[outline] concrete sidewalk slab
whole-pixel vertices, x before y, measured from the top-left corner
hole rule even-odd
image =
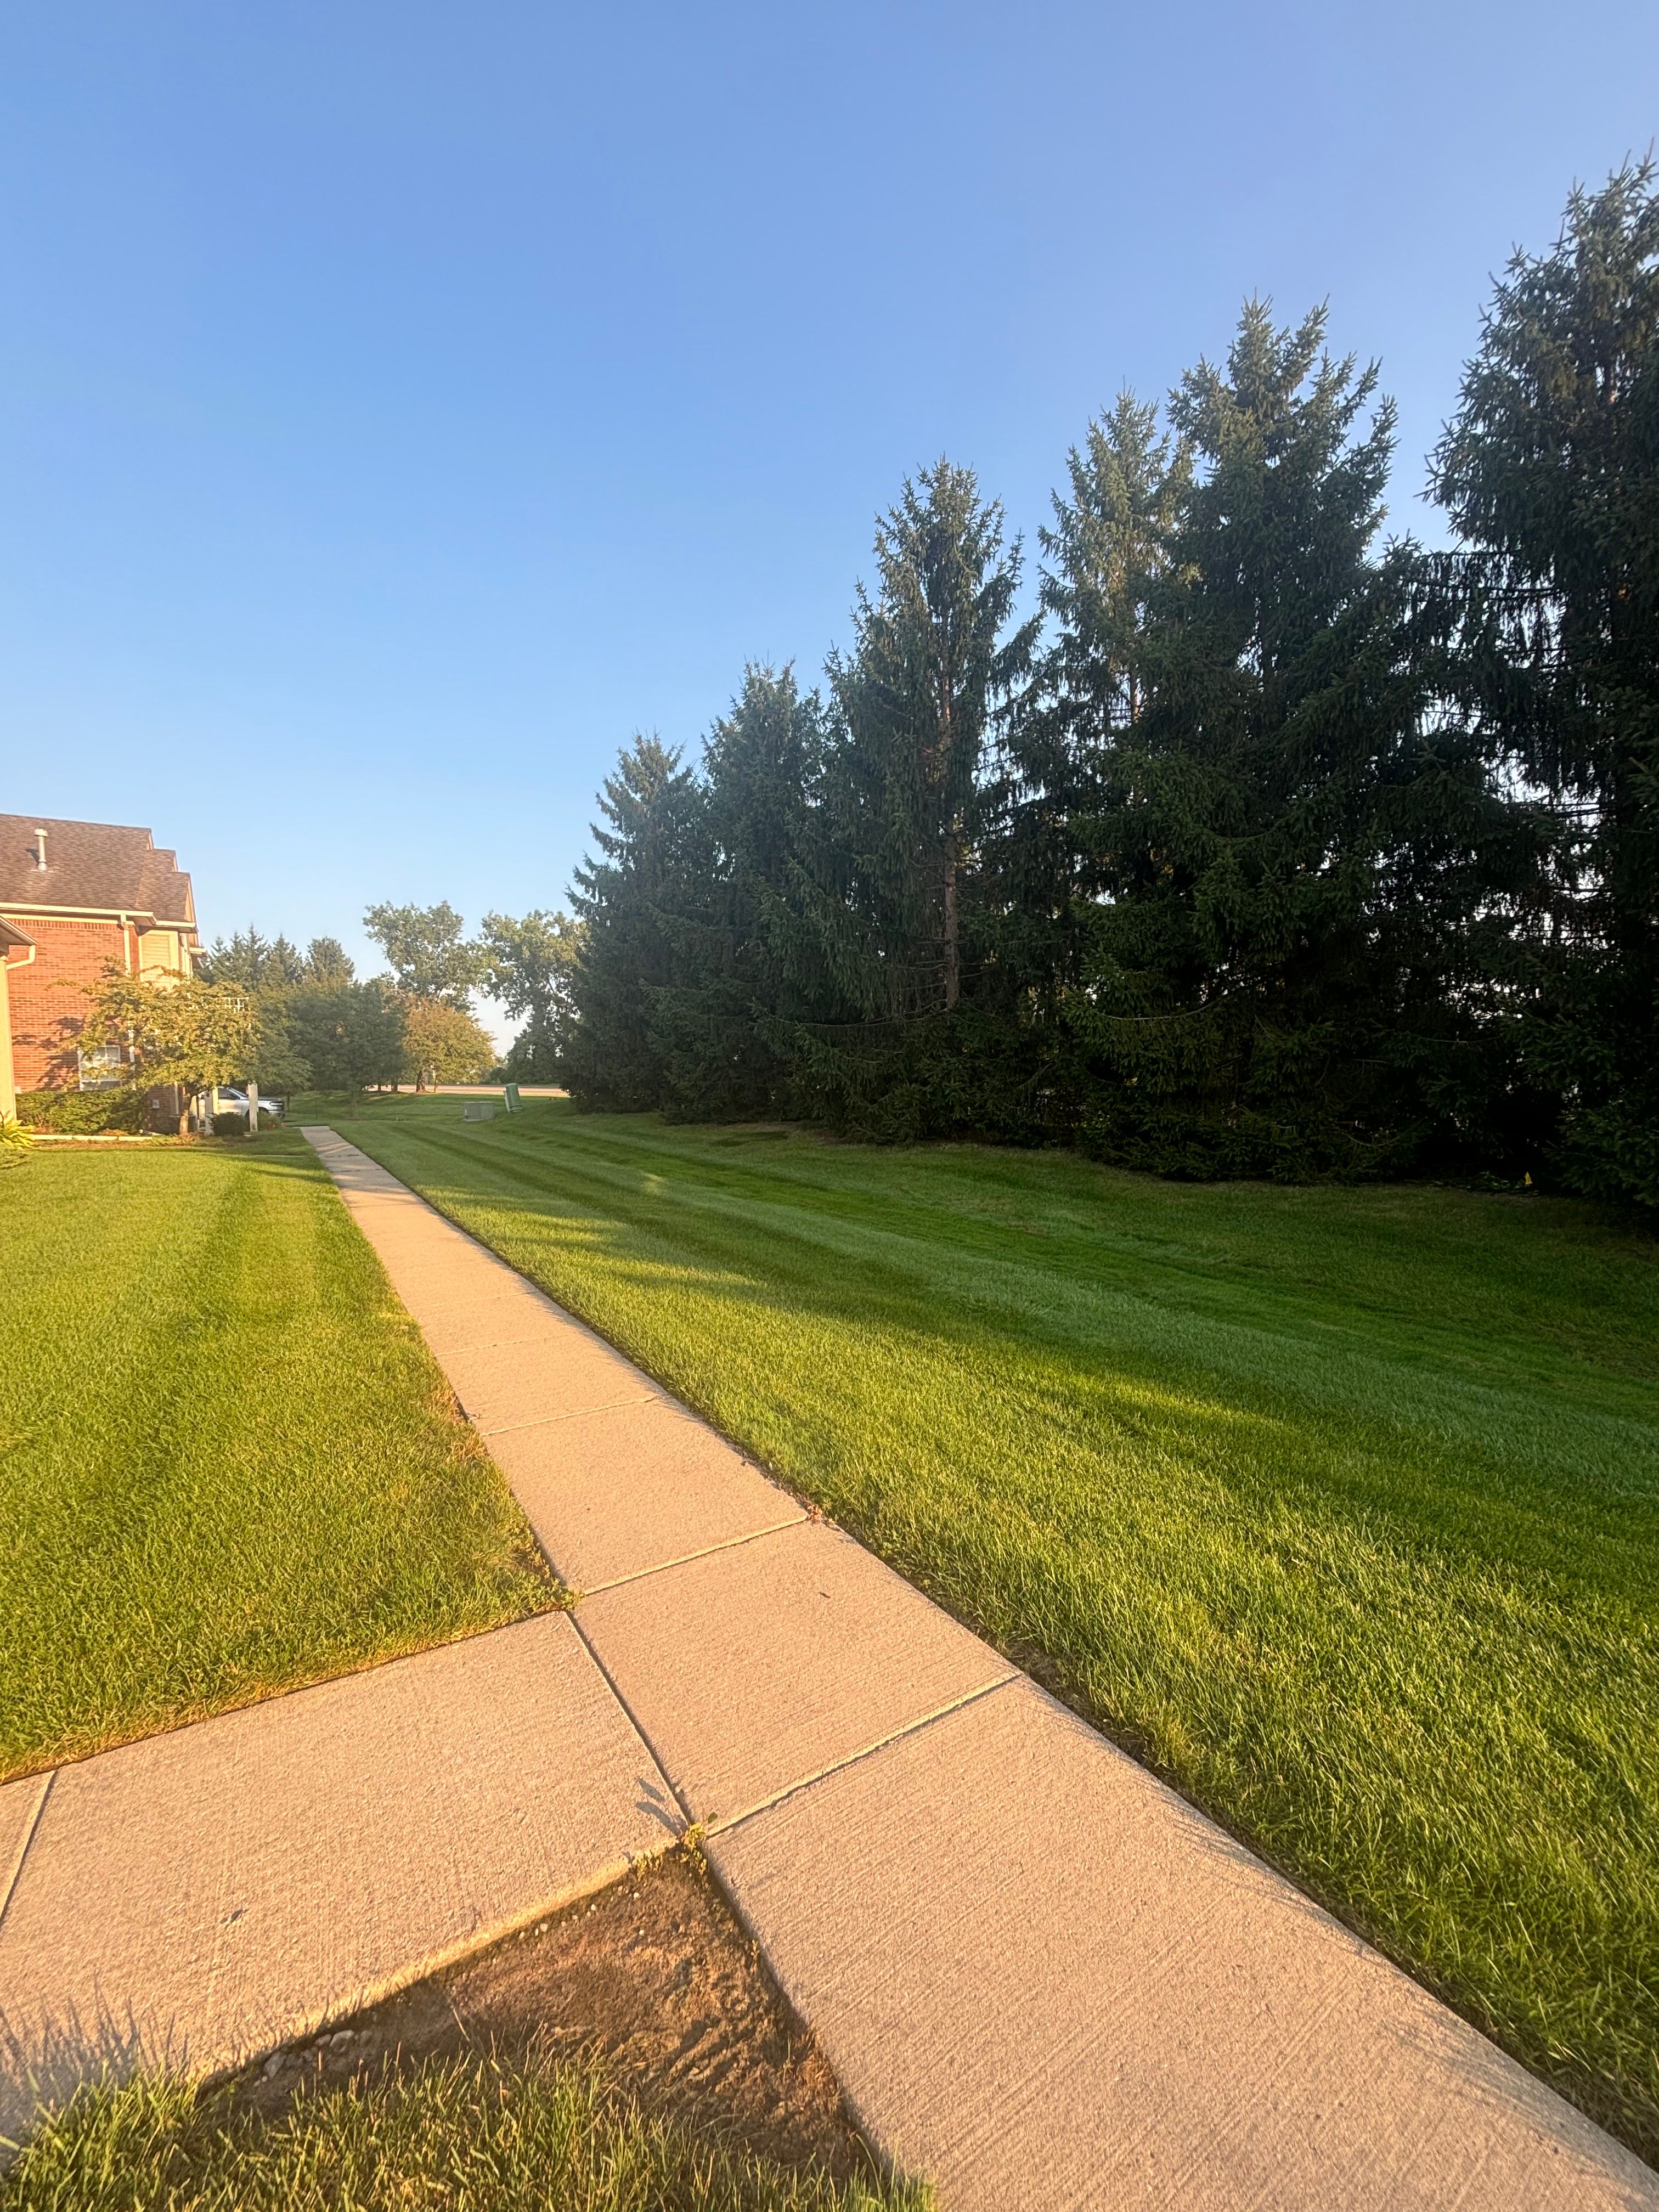
[[[329,1125],[301,1125],[301,1133],[325,1161],[343,1188],[380,1190],[407,1197],[415,1195],[401,1182]]]
[[[459,1297],[485,1295],[492,1286],[495,1274],[489,1256],[457,1234],[439,1241],[402,1225],[395,1236],[383,1236],[374,1224],[360,1220],[359,1225],[366,1227],[392,1281],[413,1311],[429,1304],[453,1303]]]
[[[434,1349],[441,1342],[443,1358],[548,1342],[553,1325],[546,1314],[532,1299],[491,1288],[477,1299],[438,1309],[435,1318],[422,1323],[422,1332]]]
[[[731,1820],[1012,1674],[1010,1665],[837,1528],[805,1522],[587,1597],[580,1609],[580,1628],[694,1818],[712,1824]]]
[[[212,2071],[303,2034],[609,1879],[672,1841],[684,1823],[669,1788],[565,1615],[553,1613],[104,1753],[55,1775],[0,1923],[0,2133],[15,2135],[42,2093],[57,2099],[105,2061],[119,2069],[161,2059]],[[15,1828],[30,1781],[0,1797],[0,1820]]]
[[[512,1340],[539,1325],[542,1310],[540,1298],[520,1278],[509,1276],[506,1281],[497,1280],[470,1295],[465,1292],[426,1301],[420,1325],[434,1352],[441,1360],[451,1352]]]
[[[933,2177],[950,2212],[1633,2212],[1659,2206],[1658,2177],[1135,1764],[1022,1677],[710,1839],[709,1858],[791,1999],[817,2034],[861,2124],[897,2166]]]
[[[585,1411],[657,1390],[650,1379],[501,1260],[325,1127],[312,1125],[301,1130],[337,1181],[345,1203],[385,1267],[396,1293],[421,1328],[467,1413],[483,1432]]]
[[[521,1283],[507,1266],[362,1152],[324,1125],[302,1125],[301,1132],[330,1173],[348,1209],[385,1259],[389,1258],[409,1273],[417,1287],[456,1266],[475,1265],[480,1274],[495,1270]]]
[[[804,1519],[804,1509],[716,1434],[672,1400],[659,1395],[557,1424],[493,1435],[489,1448],[514,1491],[544,1552],[569,1587],[588,1593]]]
[[[500,1294],[507,1271],[459,1239],[456,1247],[422,1245],[413,1240],[408,1254],[400,1254],[398,1244],[380,1238],[373,1223],[357,1222],[373,1243],[395,1292],[415,1320],[423,1327],[441,1311],[474,1304]]]
[[[577,1622],[691,1814],[712,1824],[708,1856],[793,2002],[818,2034],[872,2139],[898,2163],[936,2179],[945,2211],[1370,2212],[1659,2212],[1659,2178],[841,1533],[804,1519],[763,1534],[741,1524],[790,1500],[623,1361],[637,1403],[497,1431],[489,1440],[553,1560],[586,1596]],[[441,1361],[481,1390],[511,1370],[618,1356],[406,1192],[395,1208],[371,1163],[355,1168],[335,1143],[328,1157],[356,1178],[345,1194]]]
[[[456,1298],[483,1294],[511,1270],[460,1233],[435,1220],[429,1224],[400,1222],[389,1228],[375,1221],[372,1212],[360,1205],[356,1210],[360,1227],[368,1235],[395,1285],[414,1310],[428,1304],[453,1303]]]
[[[465,1349],[446,1349],[441,1362],[466,1413],[484,1436],[550,1419],[571,1417],[659,1393],[658,1386],[621,1356],[582,1329],[550,1319],[540,1326],[526,1328],[524,1339]]]

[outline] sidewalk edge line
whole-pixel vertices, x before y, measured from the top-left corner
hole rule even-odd
[[[25,1862],[34,1840],[58,1770],[54,1768],[48,1771],[41,1780],[34,1807],[0,1887],[0,1926],[3,1925],[5,1916],[21,1877]]]

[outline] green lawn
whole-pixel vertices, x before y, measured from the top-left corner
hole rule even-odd
[[[94,2089],[33,2137],[0,2186],[0,2212],[928,2212],[926,2190],[855,2179],[842,2185],[733,2151],[683,2124],[645,2115],[579,2065],[480,2058],[428,2064],[330,2092],[301,2093],[285,2118],[267,2121],[218,2093],[164,2079],[139,2079],[121,2090]]]
[[[24,1166],[0,1176],[0,1266],[5,1334],[0,1392],[0,1772],[14,1773],[525,1614],[554,1595],[521,1516],[310,1150],[297,1133],[246,1142],[103,1149],[34,1146]]]
[[[401,1098],[316,1110],[582,1316],[941,1600],[1064,1692],[1539,2070],[1653,2156],[1659,2134],[1659,1246],[1575,1204],[1443,1190],[1172,1185],[1058,1157],[957,1147],[881,1151],[781,1130],[690,1130],[531,1101],[521,1116],[463,1126],[459,1101]]]

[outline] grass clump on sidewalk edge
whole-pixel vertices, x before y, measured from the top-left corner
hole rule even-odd
[[[302,2088],[283,2116],[271,2120],[235,2105],[234,2095],[159,2075],[87,2089],[33,2138],[0,2185],[0,2212],[930,2212],[931,2192],[868,2177],[841,2184],[733,2150],[674,2121],[647,2116],[584,2063],[556,2063],[534,2055],[513,2063],[486,2057],[435,2061],[325,2092]]]

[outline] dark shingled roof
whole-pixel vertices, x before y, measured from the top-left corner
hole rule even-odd
[[[155,848],[149,829],[14,814],[0,814],[0,909],[39,907],[102,912],[123,911],[161,921],[193,928],[195,915],[190,876],[178,868],[174,851]],[[43,871],[36,863],[37,829],[46,832],[47,865]]]

